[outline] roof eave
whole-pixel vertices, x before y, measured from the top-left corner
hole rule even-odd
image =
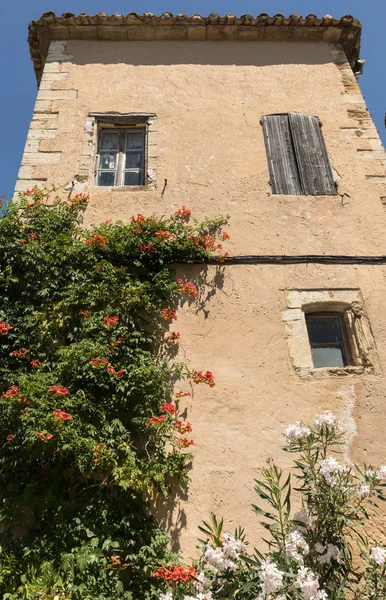
[[[158,17],[151,13],[140,15],[136,13],[108,15],[104,13],[99,13],[93,16],[83,13],[77,16],[71,13],[65,13],[59,18],[52,11],[44,14],[39,20],[30,22],[28,41],[38,83],[40,82],[50,43],[54,40],[112,40],[128,41],[149,40],[227,41],[231,40],[236,41],[323,41],[341,44],[347,59],[354,71],[359,58],[361,31],[361,23],[349,14],[335,20],[330,14],[318,19],[313,13],[304,18],[297,14],[284,17],[281,13],[271,17],[264,12],[258,16],[246,15],[238,17],[230,13],[222,17],[214,13],[206,17],[196,14],[190,17],[183,14],[174,16],[170,13],[164,13]]]

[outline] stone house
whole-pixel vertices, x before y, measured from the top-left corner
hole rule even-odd
[[[340,19],[276,15],[208,17],[177,15],[80,15],[47,13],[30,25],[29,41],[39,89],[15,191],[38,185],[66,184],[70,194],[86,190],[92,197],[85,215],[86,224],[119,219],[127,222],[132,214],[170,214],[185,203],[197,218],[230,213],[228,259],[224,266],[184,266],[183,273],[202,286],[199,306],[185,306],[177,313],[182,342],[178,358],[199,369],[210,369],[215,374],[216,387],[198,386],[187,406],[197,446],[187,496],[173,498],[172,516],[163,508],[157,512],[187,554],[194,548],[198,524],[212,511],[224,517],[229,527],[240,524],[259,536],[258,519],[251,519],[254,479],[267,460],[276,459],[288,464],[279,449],[284,426],[296,420],[309,420],[323,408],[336,412],[350,434],[345,450],[347,460],[378,464],[384,459],[386,327],[386,270],[382,240],[386,227],[386,155],[356,80],[364,62],[359,60],[361,24],[349,15]]]

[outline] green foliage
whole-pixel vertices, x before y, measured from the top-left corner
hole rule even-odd
[[[167,359],[166,324],[160,317],[162,310],[174,308],[182,293],[168,266],[173,263],[205,262],[210,252],[202,236],[218,231],[224,220],[190,226],[178,215],[170,219],[134,217],[129,224],[108,223],[86,230],[80,227],[88,198],[81,194],[67,201],[34,188],[4,209],[0,224],[0,519],[1,526],[0,573],[0,596],[9,600],[64,599],[155,599],[158,581],[152,576],[158,565],[173,558],[167,548],[168,539],[150,516],[143,496],[154,490],[169,495],[172,478],[187,481],[186,468],[192,458],[180,445],[175,417],[166,411],[159,423],[149,424],[153,416],[160,415],[160,405],[171,401],[173,380],[189,373],[189,369],[170,365]]]
[[[255,549],[253,556],[246,554],[245,534],[237,529],[234,534],[223,531],[225,524],[214,515],[198,529],[207,537],[200,540],[201,556],[196,564],[197,574],[194,580],[178,584],[163,596],[161,600],[362,600],[384,600],[386,596],[386,548],[376,544],[374,537],[370,540],[367,525],[381,501],[385,500],[386,465],[376,468],[343,464],[331,454],[338,453],[344,441],[344,433],[330,410],[316,416],[313,426],[306,426],[298,422],[288,426],[284,433],[288,442],[284,450],[298,455],[294,461],[292,476],[296,480],[297,502],[302,501],[302,509],[291,515],[292,477],[273,464],[261,470],[262,476],[254,487],[260,503],[252,508],[261,519],[260,524],[268,533],[265,551]]]

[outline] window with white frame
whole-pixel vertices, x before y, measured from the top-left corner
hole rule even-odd
[[[145,183],[145,175],[146,129],[143,125],[142,127],[128,127],[124,128],[108,127],[101,127],[98,134],[98,142],[96,172],[96,177],[95,184],[98,186],[143,186]]]

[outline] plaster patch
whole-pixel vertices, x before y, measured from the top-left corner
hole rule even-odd
[[[340,413],[339,418],[342,426],[346,433],[346,442],[344,446],[344,456],[346,461],[351,462],[350,453],[354,437],[357,435],[357,426],[353,414],[356,404],[357,397],[355,391],[355,385],[351,384],[343,387],[338,390],[335,396],[343,400],[344,404]]]

